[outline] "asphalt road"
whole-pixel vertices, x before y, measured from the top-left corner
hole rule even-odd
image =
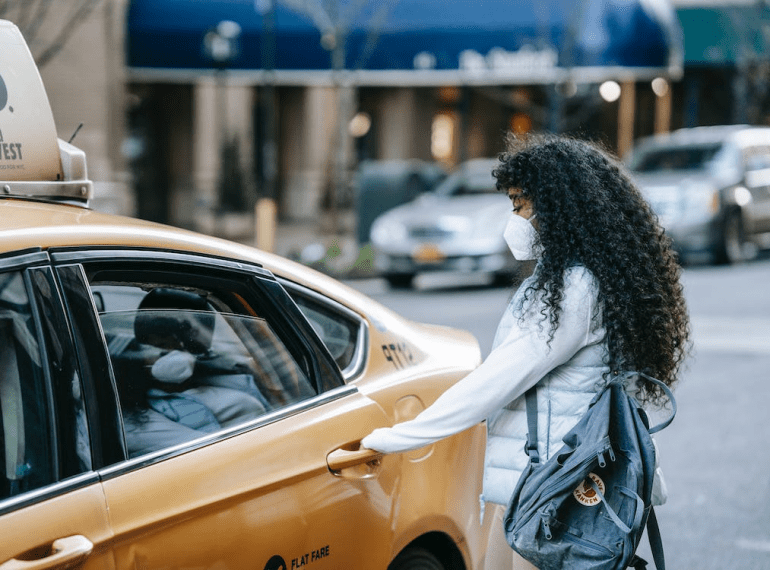
[[[770,569],[770,407],[770,260],[765,259],[734,267],[689,267],[683,273],[695,347],[675,391],[679,410],[675,422],[656,436],[669,492],[668,503],[657,510],[663,536],[667,563],[669,569],[728,570]],[[465,328],[476,335],[485,356],[490,350],[496,325],[511,293],[508,289],[487,287],[483,278],[420,275],[413,291],[390,291],[381,280],[353,281],[351,285],[413,320]],[[644,546],[639,551],[644,556],[648,551]]]

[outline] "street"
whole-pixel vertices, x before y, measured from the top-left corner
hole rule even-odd
[[[690,313],[694,349],[675,390],[679,411],[673,424],[656,435],[669,493],[668,503],[657,509],[668,566],[675,569],[770,569],[770,455],[766,446],[770,439],[768,371],[770,367],[770,295],[766,294],[770,275],[770,260],[763,259],[740,266],[720,267],[687,267],[682,274]],[[391,291],[379,280],[351,281],[351,285],[413,320],[465,328],[477,336],[484,356],[490,351],[495,327],[512,291],[505,288],[489,288],[481,278],[446,276],[419,276],[415,291]],[[645,538],[639,554],[651,561]]]

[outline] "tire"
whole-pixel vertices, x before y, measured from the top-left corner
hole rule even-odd
[[[385,278],[391,288],[396,289],[409,289],[412,287],[415,275],[413,274],[389,274],[384,276]]]
[[[717,264],[733,264],[741,262],[745,259],[745,251],[746,247],[740,211],[732,211],[727,214],[723,223],[721,241],[715,253],[715,259]]]
[[[394,559],[388,567],[388,570],[446,570],[437,557],[428,550],[420,547],[413,546],[405,549]]]
[[[513,287],[514,280],[516,277],[516,275],[512,273],[495,273],[492,279],[491,286],[495,288],[505,287],[509,288]]]

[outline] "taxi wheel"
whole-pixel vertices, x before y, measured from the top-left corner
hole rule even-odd
[[[445,570],[445,568],[436,556],[424,548],[413,546],[406,549],[399,554],[388,567],[388,570]]]

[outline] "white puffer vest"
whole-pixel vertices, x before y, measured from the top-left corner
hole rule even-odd
[[[547,460],[563,446],[562,439],[586,412],[607,368],[604,359],[606,348],[604,330],[599,316],[592,319],[587,343],[567,362],[555,368],[537,383],[538,409],[538,450],[542,459]],[[522,394],[487,420],[487,444],[482,501],[507,505],[517,483],[529,460],[525,450],[527,427],[525,400]],[[500,322],[495,339],[495,346],[502,339],[518,319],[517,307],[521,307],[521,297],[528,284],[526,279],[512,299]],[[581,278],[593,279],[590,273],[581,268],[578,272]],[[597,301],[595,288],[593,298],[585,301],[593,306]]]

